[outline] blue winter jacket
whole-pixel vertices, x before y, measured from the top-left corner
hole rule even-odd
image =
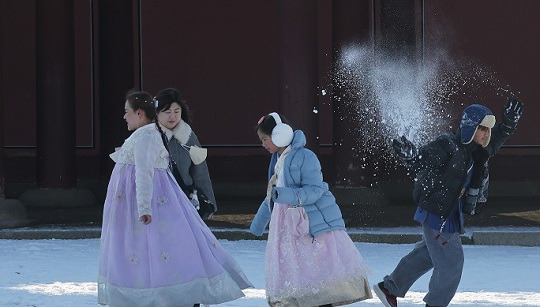
[[[311,151],[305,148],[306,141],[304,133],[298,129],[295,133],[291,145],[292,152],[286,157],[283,166],[283,170],[285,185],[284,187],[274,187],[272,190],[271,200],[266,199],[262,202],[256,215],[251,225],[250,230],[254,235],[261,236],[269,222],[271,217],[271,212],[274,202],[286,204],[293,206],[300,205],[299,197],[307,214],[309,221],[310,235],[316,236],[329,231],[340,229],[345,230],[345,226],[340,209],[336,202],[334,197],[328,188],[328,184],[323,181],[320,163],[316,155]],[[269,180],[274,172],[274,168],[278,158],[277,152],[272,155],[268,173]]]

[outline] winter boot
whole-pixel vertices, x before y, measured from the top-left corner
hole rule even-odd
[[[384,282],[381,282],[372,286],[375,293],[377,296],[386,307],[397,307],[397,300],[396,296],[390,293],[384,286]]]

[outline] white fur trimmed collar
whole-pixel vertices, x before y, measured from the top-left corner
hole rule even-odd
[[[165,127],[160,123],[160,126],[166,135],[169,140],[174,136],[181,144],[186,144],[188,141],[190,137],[192,130],[192,129],[189,124],[188,124],[182,120],[180,120],[180,122],[175,126],[173,130],[169,130],[169,129]]]

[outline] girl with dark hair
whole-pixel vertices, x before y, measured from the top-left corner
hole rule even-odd
[[[159,91],[154,99],[158,120],[160,127],[167,137],[170,154],[176,165],[179,174],[181,178],[179,183],[186,194],[194,203],[203,219],[210,219],[213,214],[217,211],[217,206],[207,164],[205,160],[206,156],[206,149],[202,149],[199,140],[190,125],[190,114],[187,104],[178,90],[173,88],[169,88]],[[198,191],[204,193],[210,202],[206,205],[198,204],[194,197],[194,191]]]
[[[256,130],[263,147],[272,154],[268,174],[269,180],[266,197],[261,204],[249,230],[257,236],[261,236],[269,222],[268,241],[266,251],[266,296],[269,306],[333,306],[349,304],[372,297],[367,276],[369,270],[362,257],[345,230],[345,225],[338,205],[323,179],[319,160],[313,152],[305,148],[306,138],[301,130],[294,131],[283,117],[274,112],[260,118]]]
[[[169,156],[157,126],[154,122],[156,116],[152,97],[146,92],[135,92],[127,95],[125,105],[125,119],[129,130],[133,132],[118,150],[110,155],[116,164],[111,175],[104,206],[98,284],[98,303],[114,306],[195,306],[202,304],[219,304],[244,296],[242,289],[253,287],[233,258],[221,245],[201,219],[191,203],[168,172]]]

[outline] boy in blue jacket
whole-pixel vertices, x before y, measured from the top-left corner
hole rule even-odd
[[[393,141],[394,150],[405,165],[417,172],[414,186],[413,197],[418,207],[413,218],[423,226],[423,240],[417,243],[413,250],[401,260],[393,272],[385,277],[383,281],[373,286],[374,291],[386,307],[397,307],[397,297],[403,297],[415,281],[428,271],[433,269],[428,292],[424,298],[427,306],[447,306],[455,294],[461,278],[464,258],[460,236],[463,232],[464,213],[474,215],[481,204],[486,202],[488,179],[488,171],[487,164],[489,157],[494,156],[505,141],[514,131],[523,110],[523,103],[517,99],[511,98],[502,112],[502,123],[496,124],[495,116],[488,108],[482,105],[474,104],[466,108],[463,112],[459,128],[456,134],[446,134],[418,149],[404,137]]]

